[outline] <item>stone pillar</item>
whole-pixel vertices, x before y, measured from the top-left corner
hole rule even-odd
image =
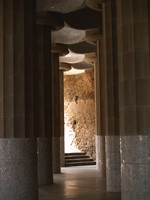
[[[52,155],[52,143],[53,121],[53,110],[52,99],[53,95],[52,86],[52,72],[51,49],[51,30],[60,30],[64,25],[64,21],[60,20],[56,13],[50,12],[38,12],[37,15],[37,64],[35,76],[35,104],[34,108],[35,116],[35,121],[34,125],[37,138],[37,143],[38,149],[37,147],[38,157],[38,184],[50,184],[53,182]]]
[[[53,141],[52,139],[53,145],[53,172],[56,173],[60,173],[61,171],[61,161],[64,162],[64,116],[64,102],[63,97],[64,99],[63,88],[63,72],[60,72],[59,59],[59,55],[64,55],[68,54],[68,47],[67,45],[59,44],[54,44],[53,42],[52,47],[52,83],[53,97],[52,101],[53,107]]]
[[[27,1],[23,0],[7,1],[9,0],[0,0],[0,20],[1,18],[0,27],[0,199],[15,200],[19,199],[38,200],[37,179],[37,155],[36,150],[37,146],[34,132],[34,107],[33,100],[34,83],[33,79],[35,66],[35,42],[36,20],[35,16],[36,8],[36,1],[34,0]]]
[[[150,198],[150,161],[149,157],[150,147],[150,125],[149,121],[150,115],[150,72],[149,68],[150,64],[150,30],[149,26],[150,18],[150,3],[148,0],[126,1],[121,0],[117,1],[118,31],[118,49],[119,71],[119,105],[120,123],[121,145],[121,180],[122,200],[146,200]]]
[[[108,192],[120,192],[121,184],[120,179],[121,181],[120,170],[120,152],[119,119],[119,108],[118,101],[119,103],[118,90],[118,56],[117,52],[118,48],[116,39],[117,35],[117,22],[115,6],[114,6],[116,1],[113,1],[109,0],[102,4],[103,12],[103,27],[104,49],[104,59],[106,75],[106,87],[102,89],[107,90],[105,105],[106,103],[106,111],[107,109],[106,120],[107,118],[106,125],[107,129],[105,138],[106,142],[105,141],[106,155],[106,187]]]
[[[37,142],[38,164],[38,184],[49,184],[53,183],[52,157],[52,76],[51,57],[50,53],[51,51],[51,30],[50,26],[42,25],[37,25],[37,64],[35,76],[35,130],[37,137]]]
[[[60,86],[60,163],[61,167],[64,167],[65,165],[65,151],[64,153],[65,149],[64,136],[64,79],[63,70],[59,70],[59,74]]]
[[[100,172],[100,177],[104,178],[105,180],[106,176],[106,167],[105,148],[105,144],[106,124],[106,100],[106,71],[104,67],[104,63],[103,46],[103,40],[97,40],[97,63],[95,67],[95,89],[96,95],[95,93],[96,103],[96,127],[96,162],[97,168]]]
[[[52,53],[52,76],[53,74],[52,81],[53,99],[52,98],[53,106],[53,136],[52,140],[53,152],[53,173],[60,173],[61,169],[60,171],[60,97],[59,80],[59,54],[57,53]]]

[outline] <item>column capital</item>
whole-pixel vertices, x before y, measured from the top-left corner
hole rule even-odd
[[[61,18],[61,14],[55,13],[56,12],[52,12],[40,11],[42,12],[37,12],[37,25],[50,26],[53,31],[55,31],[59,30],[64,27],[64,21],[59,18]]]
[[[52,50],[51,48],[52,53],[57,53],[61,56],[64,56],[68,54],[69,53],[68,46],[68,45],[63,44],[59,44],[53,43],[52,46]]]
[[[88,43],[93,44],[97,45],[95,44],[97,44],[97,40],[102,40],[103,36],[102,33],[102,29],[101,31],[98,27],[97,29],[87,30],[85,35],[85,39]]]

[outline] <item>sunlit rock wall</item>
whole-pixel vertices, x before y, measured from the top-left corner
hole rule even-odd
[[[64,79],[64,97],[65,113],[75,134],[72,145],[76,146],[79,150],[84,152],[94,159],[95,159],[95,112],[94,91],[94,72],[91,70],[87,70],[86,72],[82,74],[65,76]]]

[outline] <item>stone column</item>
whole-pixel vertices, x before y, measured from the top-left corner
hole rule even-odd
[[[150,147],[150,125],[149,121],[150,115],[150,72],[149,68],[150,64],[150,30],[149,26],[150,18],[150,3],[148,0],[126,1],[120,0],[122,1],[117,1],[118,33],[118,49],[119,71],[119,105],[120,123],[121,145],[121,180],[122,200],[146,200],[150,198],[150,161],[149,157]]]
[[[36,149],[37,147],[34,130],[34,119],[33,115],[34,107],[33,100],[34,83],[33,79],[35,66],[35,42],[36,20],[35,16],[36,8],[36,1],[34,0],[27,1],[23,0],[7,1],[9,0],[1,0],[0,3],[0,66],[0,199],[15,200],[19,199],[38,200],[37,182],[37,154]]]
[[[96,164],[97,168],[100,172],[100,177],[105,179],[106,177],[106,170],[105,151],[105,143],[106,123],[106,108],[105,104],[106,98],[106,72],[104,65],[103,43],[103,35],[102,31],[98,29],[93,29],[95,30],[90,30],[86,31],[86,41],[90,43],[98,45],[97,46],[97,58],[95,63],[94,61],[94,69],[95,89],[95,117],[96,121],[95,125],[96,133]],[[85,57],[86,61],[88,53]]]
[[[37,66],[35,76],[35,130],[37,137],[37,142],[38,164],[38,184],[49,184],[53,183],[52,157],[52,78],[51,55],[50,56],[51,49],[51,30],[50,26],[38,25],[37,26]]]
[[[56,173],[60,173],[61,171],[61,154],[64,154],[64,150],[60,148],[62,148],[63,147],[62,140],[61,140],[64,133],[62,129],[64,129],[64,124],[62,124],[63,119],[64,121],[64,116],[62,116],[63,107],[64,103],[62,93],[61,95],[63,85],[61,85],[63,82],[62,78],[63,78],[59,71],[59,55],[66,55],[68,52],[68,47],[67,45],[59,44],[52,44],[52,83],[53,97],[52,101],[53,107],[53,141],[53,172]],[[58,76],[61,75],[61,77]],[[60,151],[63,150],[63,152]],[[61,79],[61,84],[60,82]],[[60,89],[61,87],[61,91]]]
[[[65,165],[65,150],[64,135],[64,77],[63,72],[64,74],[63,70],[60,69],[59,72],[60,88],[60,163],[61,167],[64,167]]]
[[[59,81],[59,54],[57,53],[52,53],[52,81],[53,99],[52,98],[53,106],[53,135],[52,139],[53,153],[53,173],[59,173],[61,172],[60,167],[60,98]]]
[[[38,165],[38,184],[49,184],[53,183],[53,171],[52,162],[53,164],[52,155],[52,143],[53,121],[53,109],[52,100],[53,96],[52,83],[52,78],[53,74],[51,56],[51,30],[58,30],[62,28],[64,24],[59,18],[59,17],[52,12],[38,12],[37,19],[37,64],[35,76],[35,104],[34,109],[35,117],[35,121],[34,125],[37,138]]]
[[[103,45],[103,40],[97,40],[97,63],[95,67],[95,87],[96,111],[96,162],[97,168],[100,172],[100,177],[104,178],[105,180],[106,176],[106,167],[105,148],[105,144],[106,124],[106,70],[104,66],[104,62]]]
[[[107,91],[105,104],[106,104],[107,109],[106,107],[107,112],[106,117],[107,121],[106,122],[107,131],[105,132],[106,136],[105,137],[106,159],[106,187],[108,192],[120,192],[121,184],[120,179],[121,181],[120,170],[120,147],[119,124],[119,108],[118,101],[119,103],[118,90],[118,56],[117,52],[118,48],[116,39],[117,35],[117,23],[115,6],[115,1],[113,1],[109,0],[102,4],[103,14],[103,27],[104,49],[104,59],[106,75],[106,87],[102,89]]]

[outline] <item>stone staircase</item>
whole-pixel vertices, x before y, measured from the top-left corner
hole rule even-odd
[[[96,165],[96,162],[87,155],[85,153],[81,153],[80,152],[76,153],[65,153],[65,166],[68,167],[73,166],[77,166],[92,165]]]

